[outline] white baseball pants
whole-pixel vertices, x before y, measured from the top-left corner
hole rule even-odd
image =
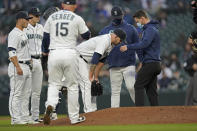
[[[82,98],[84,106],[84,111],[85,113],[95,111],[97,110],[96,103],[96,101],[92,101],[91,90],[91,81],[89,79],[89,66],[82,58],[78,57],[79,67],[79,84],[82,94]]]
[[[120,97],[121,87],[123,79],[124,79],[126,86],[129,92],[130,96],[134,103],[135,101],[135,93],[134,89],[135,77],[135,66],[130,66],[126,67],[123,67],[111,68],[110,71],[111,90],[111,107],[114,108],[120,107]]]
[[[32,77],[32,82],[31,97],[31,114],[32,120],[40,119],[39,118],[39,112],[40,100],[40,96],[42,87],[43,73],[42,67],[41,64],[41,60],[39,59],[32,59],[33,61]]]
[[[49,105],[51,105],[54,109],[58,103],[59,95],[59,91],[61,88],[63,84],[62,81],[63,75],[65,78],[67,83],[66,84],[68,87],[68,111],[69,117],[71,121],[76,121],[79,117],[79,104],[78,99],[79,95],[78,82],[77,75],[78,77],[77,71],[78,73],[78,65],[77,54],[75,50],[71,49],[58,49],[54,50],[51,50],[49,54],[48,63],[48,68],[49,78],[48,83],[49,81],[48,94],[47,98],[46,107]]]
[[[10,78],[10,89],[9,106],[9,110],[11,117],[11,124],[15,124],[29,121],[29,100],[31,88],[31,84],[32,84],[31,80],[32,80],[31,76],[31,72],[29,66],[25,64],[20,64],[20,66],[23,71],[23,75],[19,75],[17,74],[15,66],[14,67],[13,63],[10,63],[8,69],[8,74]]]

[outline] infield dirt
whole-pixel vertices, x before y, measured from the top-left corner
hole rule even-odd
[[[86,121],[75,125],[74,126],[95,125],[122,125],[143,124],[170,124],[177,123],[175,124],[182,123],[197,123],[197,106],[161,106],[157,107],[131,107],[111,108],[105,109],[90,113],[84,114],[80,114],[86,116]],[[61,126],[70,125],[70,122],[68,118],[62,118],[51,122],[50,126]],[[35,125],[36,126],[44,126],[43,123]]]

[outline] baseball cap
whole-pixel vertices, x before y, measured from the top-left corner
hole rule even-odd
[[[76,0],[64,0],[62,1],[64,4],[71,5],[75,5],[76,4]]]
[[[35,7],[32,7],[29,11],[28,13],[33,15],[36,16],[41,16],[41,12],[40,12],[39,8]]]
[[[29,17],[27,12],[25,11],[19,11],[16,15],[16,17],[17,21],[19,19],[24,19],[28,20],[33,18],[34,17]]]
[[[111,11],[111,16],[114,18],[122,18],[123,14],[123,12],[121,8],[122,7],[116,6],[114,6]]]
[[[125,42],[126,38],[126,34],[125,31],[124,31],[121,29],[116,29],[112,32],[119,37],[122,42]]]

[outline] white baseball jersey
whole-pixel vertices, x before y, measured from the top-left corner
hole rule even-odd
[[[29,66],[26,64],[20,64],[20,66],[23,72],[23,75],[17,75],[16,73],[16,69],[13,63],[11,61],[8,67],[8,74],[10,78],[10,92],[9,105],[9,109],[11,117],[11,124],[23,124],[28,122],[29,120],[29,101],[30,91],[32,83],[31,80],[31,72]],[[31,58],[29,51],[28,39],[24,31],[21,30],[15,27],[9,34],[8,37],[8,47],[11,47],[16,49],[16,55],[19,61],[29,61]]]
[[[46,22],[45,26],[44,27],[44,32],[49,33],[50,33],[50,44],[49,49],[68,48],[72,48],[76,47],[77,43],[77,39],[80,33],[81,34],[82,34],[88,31],[88,29],[84,21],[81,17],[74,13],[70,11],[66,10],[61,10],[51,15]]]
[[[8,47],[11,47],[16,49],[16,55],[19,61],[23,61],[30,60],[31,58],[31,56],[29,50],[28,39],[24,31],[22,31],[19,29],[15,27],[9,34],[8,37]]]
[[[40,24],[36,24],[35,27],[30,24],[28,24],[28,26],[24,31],[26,34],[28,38],[29,43],[30,53],[32,55],[41,55],[41,46],[43,38],[43,26]]]
[[[31,116],[32,120],[34,120],[39,119],[39,115],[40,95],[42,87],[43,72],[40,59],[32,59],[33,63],[32,75],[32,79],[31,100]],[[36,24],[35,27],[30,24],[28,24],[28,26],[25,30],[26,33],[28,38],[29,47],[30,53],[32,56],[36,56],[41,55],[41,46],[43,38],[43,26],[39,24]]]
[[[99,59],[101,59],[107,56],[112,49],[111,39],[111,35],[110,34],[106,34],[104,35],[99,36],[95,37],[94,37],[86,41],[81,43],[81,44],[76,47],[77,50],[88,63],[90,63],[93,55],[94,53],[95,52],[96,52],[102,55],[103,56]]]

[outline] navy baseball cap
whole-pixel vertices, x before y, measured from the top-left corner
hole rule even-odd
[[[35,7],[33,7],[29,10],[28,14],[31,14],[35,16],[41,16],[41,12],[40,12],[39,8]]]
[[[113,32],[115,35],[119,37],[122,42],[125,42],[126,38],[126,34],[125,31],[124,31],[121,29],[115,29]]]
[[[76,0],[64,0],[62,1],[64,4],[71,5],[75,5],[76,4]]]
[[[19,11],[16,15],[16,17],[17,21],[19,19],[24,19],[28,20],[33,18],[34,17],[29,17],[27,12],[25,11]]]
[[[114,6],[111,11],[111,14],[112,18],[119,18],[119,19],[123,17],[123,12],[121,8],[122,7],[116,6]]]

